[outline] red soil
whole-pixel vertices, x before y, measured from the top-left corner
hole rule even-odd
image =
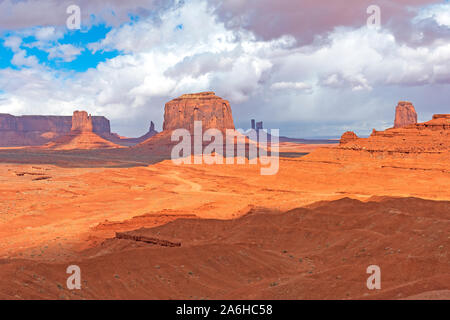
[[[175,165],[169,160],[154,165],[130,168],[76,168],[66,169],[48,165],[0,165],[0,256],[0,298],[11,299],[95,299],[160,299],[243,298],[282,299],[357,299],[450,298],[450,261],[448,256],[450,243],[450,169],[450,117],[438,115],[428,122],[374,133],[367,139],[357,139],[343,145],[321,148],[302,158],[280,159],[280,170],[276,176],[260,176],[260,165]],[[163,132],[137,147],[124,150],[134,156],[169,150],[169,132]],[[80,265],[82,272],[82,291],[65,290],[66,269],[69,264]],[[382,273],[382,291],[369,291],[366,287],[366,268],[371,264],[380,265]],[[78,162],[77,158],[68,153],[67,161]],[[56,155],[66,155],[61,151],[48,151]],[[166,247],[169,242],[181,247]],[[106,161],[99,157],[88,161]]]
[[[46,144],[46,145],[40,148],[46,149],[61,150],[87,149],[94,149],[115,148],[119,148],[120,146],[101,137],[93,132],[72,132]]]
[[[130,240],[112,239],[93,249],[85,251],[76,259],[62,263],[37,262],[24,260],[3,261],[0,271],[1,298],[12,299],[86,299],[275,299],[402,299],[410,297],[437,297],[449,299],[450,279],[450,259],[448,255],[450,222],[450,202],[429,201],[411,198],[403,199],[382,198],[365,203],[347,198],[330,202],[325,202],[283,213],[264,210],[254,210],[241,218],[233,220],[181,219],[156,228],[138,230],[127,234],[181,242],[181,247],[168,247]],[[77,264],[82,270],[83,290],[70,291],[65,288],[65,269],[70,264]],[[369,291],[366,286],[366,268],[371,264],[379,265],[382,272],[382,291]]]

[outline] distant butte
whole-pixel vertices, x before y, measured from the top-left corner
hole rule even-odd
[[[417,114],[413,105],[411,102],[401,101],[397,105],[396,109],[396,113],[394,125],[394,128],[402,128],[417,123]]]
[[[78,123],[73,123],[72,116],[43,116],[37,115],[15,116],[8,114],[0,114],[0,147],[42,146],[69,133],[77,128],[83,130],[91,131],[100,136],[104,139],[123,146],[133,146],[146,140],[158,133],[155,129],[154,123],[151,121],[149,131],[141,137],[133,138],[122,137],[115,133],[111,132],[110,121],[103,116],[91,116],[92,128],[82,128],[78,126],[84,122]]]
[[[45,116],[37,115],[15,116],[8,114],[0,114],[0,147],[38,146],[43,145],[54,139],[66,134],[70,132],[72,127],[72,116]],[[102,116],[94,116],[92,119],[93,132],[102,135],[110,135],[110,123],[108,119]]]
[[[163,131],[147,140],[134,147],[134,150],[140,152],[150,152],[160,155],[170,154],[172,147],[179,143],[171,141],[172,132],[177,129],[185,129],[194,133],[194,121],[202,121],[202,132],[211,129],[217,129],[224,132],[228,129],[235,129],[230,103],[218,96],[212,91],[199,93],[185,94],[170,101],[165,104],[164,115]]]
[[[75,111],[72,118],[72,123],[71,132],[45,145],[43,148],[58,150],[90,149],[118,148],[119,146],[101,137],[93,131],[93,120],[91,115],[89,115],[84,111]]]
[[[342,136],[340,140],[340,144],[342,145],[347,143],[352,142],[358,139],[358,136],[352,131],[346,131]]]
[[[165,104],[164,120],[163,131],[169,131],[181,128],[193,131],[194,121],[202,121],[202,126],[204,130],[215,128],[220,130],[231,129],[235,129],[230,105],[228,101],[216,96],[214,92],[201,92],[203,93],[185,94]]]
[[[410,124],[401,128],[392,128],[382,131],[374,130],[369,138],[358,138],[351,133],[345,133],[342,137],[340,146],[324,149],[320,149],[310,154],[305,158],[317,160],[321,159],[345,161],[358,162],[363,163],[368,161],[396,159],[410,159],[416,163],[422,163],[423,166],[431,166],[445,168],[443,170],[447,172],[450,159],[450,114],[435,114],[431,120],[423,123]]]

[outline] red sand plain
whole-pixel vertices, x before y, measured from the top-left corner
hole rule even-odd
[[[149,166],[129,168],[62,168],[50,165],[28,165],[0,164],[0,299],[95,299],[242,298],[285,299],[450,298],[450,260],[449,255],[450,235],[450,173],[444,162],[386,158],[380,157],[366,161],[353,161],[352,157],[337,159],[331,158],[327,147],[302,158],[281,158],[279,173],[273,176],[261,176],[258,165],[176,165],[168,160]],[[162,240],[174,239],[182,244],[178,249],[131,240],[115,239],[116,232],[131,232],[140,228],[143,235],[161,232]],[[70,291],[65,288],[66,269],[69,264],[78,264],[83,271],[83,290]],[[370,292],[365,285],[368,276],[364,271],[371,263],[382,266],[383,290]]]

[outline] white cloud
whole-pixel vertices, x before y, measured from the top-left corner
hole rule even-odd
[[[213,90],[231,102],[235,117],[249,117],[249,114],[281,123],[291,121],[338,121],[341,127],[345,121],[352,122],[383,117],[379,122],[388,120],[396,99],[416,91],[426,92],[428,86],[447,85],[450,81],[450,44],[438,41],[419,47],[400,44],[390,31],[383,29],[378,32],[362,27],[358,29],[336,28],[320,43],[300,47],[294,38],[285,36],[265,41],[257,38],[248,30],[230,30],[218,20],[205,1],[193,0],[177,8],[163,11],[158,19],[149,18],[115,28],[101,41],[88,45],[90,50],[119,50],[126,53],[101,63],[97,67],[82,73],[66,73],[43,67],[22,52],[20,37],[8,37],[4,44],[15,50],[14,63],[31,67],[23,70],[0,69],[0,85],[6,93],[0,103],[0,112],[70,114],[75,109],[85,109],[91,113],[105,115],[115,122],[132,123],[138,118],[162,120],[163,103],[183,93]],[[33,29],[38,41],[32,45],[49,52],[49,58],[71,61],[79,55],[83,49],[69,44],[58,44],[59,28],[47,27]]]
[[[443,4],[438,4],[422,9],[418,15],[415,19],[417,21],[423,20],[429,18],[433,19],[439,24],[437,25],[443,26],[450,27],[450,3],[447,3]]]
[[[300,91],[311,92],[312,92],[312,86],[309,84],[302,82],[276,82],[271,85],[271,88],[277,90],[292,89]]]
[[[9,36],[11,37],[7,37],[4,41],[4,45],[7,47],[8,47],[14,52],[18,51],[22,42],[22,40],[20,37],[16,36]]]
[[[52,47],[46,48],[43,49],[49,53],[48,59],[61,59],[66,62],[70,62],[76,59],[77,56],[81,54],[81,52],[85,49],[78,48],[70,44],[59,44],[57,45]]]
[[[4,45],[12,50],[14,54],[12,60],[11,58],[11,63],[16,66],[21,67],[25,66],[28,67],[34,67],[38,66],[38,61],[36,57],[32,56],[28,56],[25,50],[21,49],[22,39],[17,36],[10,36],[5,39]]]
[[[38,41],[54,41],[59,39],[63,37],[64,34],[63,34],[62,30],[58,30],[54,27],[41,27],[39,28],[35,28],[34,31],[34,35]]]
[[[27,56],[27,54],[25,50],[20,49],[14,54],[12,59],[11,62],[12,64],[20,67],[23,66],[31,67],[35,67],[38,65],[38,61],[36,57],[34,56]]]
[[[66,11],[67,7],[74,4],[78,5],[81,9],[81,24],[84,27],[100,22],[116,26],[122,23],[130,21],[130,15],[135,15],[139,14],[145,17],[150,16],[155,12],[163,11],[166,8],[179,2],[178,0],[104,0],[100,1],[84,0],[73,1],[69,0],[2,0],[0,3],[0,29],[5,29],[7,30],[28,28],[38,26],[66,26],[66,21],[69,16]]]

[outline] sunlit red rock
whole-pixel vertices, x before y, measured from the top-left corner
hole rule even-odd
[[[358,137],[353,131],[347,131],[341,136],[340,143],[342,145],[353,141],[359,138]]]
[[[0,147],[35,146],[42,145],[58,137],[66,134],[70,132],[72,128],[72,116],[41,116],[35,115],[19,116],[15,116],[8,114],[0,114]],[[93,116],[91,119],[93,132],[103,135],[110,135],[110,123],[108,119],[102,116]]]
[[[403,101],[399,102],[396,108],[396,113],[395,117],[394,128],[400,128],[408,126],[417,123],[417,114],[413,105],[411,102],[410,102]]]
[[[168,131],[183,128],[193,131],[194,121],[202,121],[202,126],[204,130],[215,128],[220,130],[231,129],[235,129],[234,125],[231,108],[228,101],[216,96],[214,92],[201,92],[203,93],[189,94],[185,94],[165,104],[163,131]]]
[[[103,138],[94,132],[93,131],[93,123],[91,115],[84,111],[75,111],[72,118],[72,124],[70,133],[64,135],[45,145],[44,148],[47,148],[57,150],[89,149],[96,149],[115,148],[120,146]]]

